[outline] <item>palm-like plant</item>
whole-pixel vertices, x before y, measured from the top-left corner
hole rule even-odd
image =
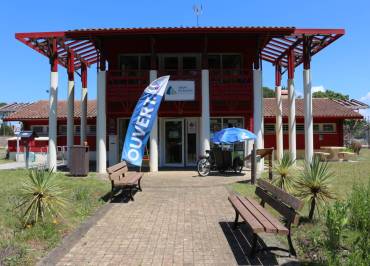
[[[319,157],[314,157],[311,163],[305,163],[304,169],[302,173],[296,181],[295,186],[297,192],[297,196],[301,198],[309,201],[310,205],[309,216],[309,220],[313,219],[315,209],[330,199],[335,199],[334,195],[330,187],[330,179],[333,174],[330,170],[327,162],[321,162]]]
[[[293,181],[293,176],[291,175],[292,167],[295,163],[295,161],[292,157],[290,153],[284,153],[282,159],[277,161],[274,166],[274,172],[278,175],[272,181],[273,184],[277,186],[286,191],[290,191],[292,187]]]
[[[66,208],[67,201],[63,194],[63,190],[55,180],[55,175],[51,172],[47,172],[43,169],[31,169],[28,174],[28,179],[22,184],[21,191],[21,199],[18,208],[21,208],[25,211],[22,213],[24,225],[38,222],[39,220],[43,221],[48,214],[55,218],[56,216],[60,215],[62,210]]]

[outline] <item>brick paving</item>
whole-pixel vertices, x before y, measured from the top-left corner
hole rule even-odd
[[[247,175],[235,177],[212,176],[200,178],[193,171],[173,171],[146,175],[143,179],[143,192],[138,192],[134,197],[136,201],[127,203],[123,198],[120,202],[110,203],[110,208],[107,212],[59,261],[57,265],[245,265],[249,264],[270,265],[285,263],[286,259],[276,258],[270,253],[261,253],[254,261],[249,261],[246,255],[250,250],[249,242],[252,237],[244,235],[249,231],[243,225],[240,230],[233,231],[231,227],[234,216],[234,212],[227,199],[228,192],[225,184],[247,179]]]

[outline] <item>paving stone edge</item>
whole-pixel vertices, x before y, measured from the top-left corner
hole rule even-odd
[[[93,226],[110,210],[113,205],[108,202],[98,209],[94,214],[81,224],[72,232],[64,238],[60,244],[53,249],[44,257],[36,264],[39,266],[52,265],[56,265],[60,259],[64,257],[77,242],[87,233],[89,229]]]

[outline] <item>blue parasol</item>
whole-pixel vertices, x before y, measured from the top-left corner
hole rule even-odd
[[[246,140],[251,139],[255,140],[258,137],[253,133],[245,129],[239,128],[226,128],[222,130],[215,133],[214,134],[211,138],[211,142],[217,144],[231,144],[239,142],[242,142]]]

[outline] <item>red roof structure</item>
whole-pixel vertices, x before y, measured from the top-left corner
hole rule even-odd
[[[4,120],[9,121],[36,120],[43,120],[49,118],[49,101],[45,100],[41,100],[31,104],[19,109],[4,119]],[[67,119],[67,101],[58,101],[58,107],[57,105],[58,115],[58,119]],[[88,100],[87,118],[96,118],[96,100]],[[77,118],[81,117],[80,110],[81,110],[80,101],[75,101],[74,106],[74,117]]]
[[[313,98],[312,101],[313,117],[332,118],[355,119],[361,119],[364,117],[357,112],[356,112],[351,109],[344,106],[336,101],[326,98]],[[264,98],[264,117],[271,117],[275,118],[277,113],[276,104],[276,98]],[[296,99],[296,117],[299,118],[299,117],[304,118],[304,104],[303,99]],[[288,99],[284,98],[286,99],[282,99],[283,113],[283,117],[288,117]]]
[[[363,119],[362,115],[348,108],[333,100],[325,98],[313,98],[313,117],[324,117],[350,119]],[[42,100],[20,109],[5,119],[5,120],[10,121],[27,120],[48,119],[49,114],[48,101]],[[264,98],[264,117],[276,117],[276,98]],[[58,119],[66,119],[67,115],[67,101],[58,101]],[[89,100],[88,105],[87,118],[96,118],[96,100]],[[303,117],[303,99],[296,99],[296,117]],[[75,102],[74,114],[75,118],[80,118],[80,101]],[[288,99],[283,99],[283,117],[288,117]]]
[[[68,52],[72,52],[74,56],[74,66],[77,71],[84,63],[87,67],[99,61],[99,40],[102,36],[131,35],[155,36],[157,34],[185,34],[194,35],[199,34],[211,36],[213,34],[234,34],[250,36],[260,36],[262,41],[259,44],[262,59],[275,65],[278,64],[287,70],[288,66],[288,54],[293,51],[295,55],[294,63],[296,67],[303,62],[304,45],[303,44],[305,37],[309,38],[310,55],[312,56],[344,35],[344,29],[298,29],[294,27],[256,27],[237,26],[233,27],[159,27],[137,28],[103,28],[81,29],[53,32],[17,33],[15,36],[18,40],[42,54],[50,58],[53,56],[52,39],[56,40],[57,48],[58,63],[67,68],[67,56]]]

